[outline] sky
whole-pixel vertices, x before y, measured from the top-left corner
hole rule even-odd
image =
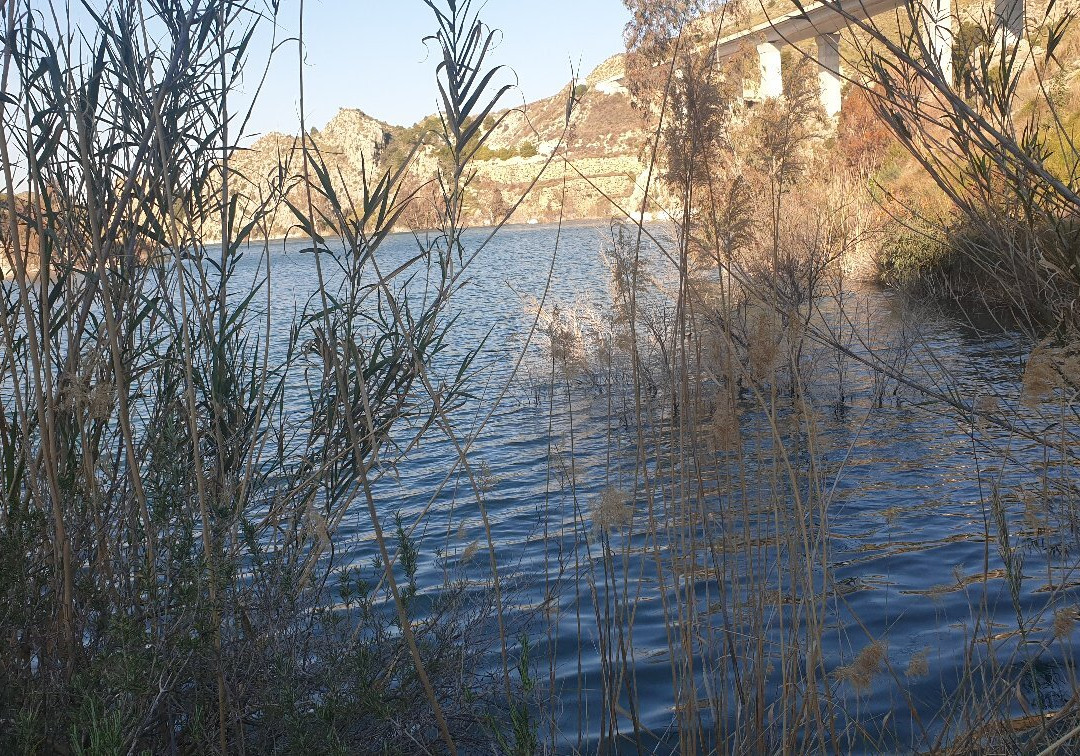
[[[435,50],[426,48],[421,39],[436,28],[432,11],[420,0],[304,0],[304,63],[306,124],[321,128],[341,108],[358,108],[371,116],[394,125],[410,125],[436,111],[435,67],[438,61]],[[490,61],[511,67],[520,87],[503,102],[509,106],[553,95],[571,79],[571,67],[580,68],[582,78],[609,56],[624,50],[622,31],[630,16],[620,0],[474,0],[485,23],[503,32]],[[288,42],[279,48],[248,128],[251,137],[272,131],[295,133],[299,122],[299,57],[296,42]],[[295,36],[299,28],[299,0],[283,0],[277,31],[279,42]],[[251,66],[247,89],[253,90],[257,66]],[[265,50],[269,45],[268,34],[256,41]]]

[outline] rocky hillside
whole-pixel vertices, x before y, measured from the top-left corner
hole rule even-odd
[[[356,109],[343,109],[321,130],[311,128],[312,141],[327,163],[337,191],[343,196],[352,193],[357,196],[364,184],[363,175],[375,175],[395,134],[401,130],[376,120]],[[297,137],[274,132],[261,138],[249,148],[235,152],[229,166],[239,180],[241,190],[255,201],[265,198],[273,186],[302,170],[303,165]],[[287,236],[296,220],[285,202],[273,202],[274,209],[259,231],[269,237]],[[285,180],[288,200],[299,207],[305,207],[307,196],[295,181]]]
[[[554,96],[505,113],[488,141],[491,153],[506,154],[534,144],[536,155],[483,160],[477,164],[477,193],[500,194],[503,202],[510,206],[523,196],[534,179],[540,178],[515,215],[514,220],[554,220],[561,214],[568,219],[608,217],[619,212],[612,207],[612,202],[627,211],[639,211],[647,169],[649,137],[641,114],[631,106],[631,97],[622,82],[625,73],[622,54],[603,62],[575,91],[576,106],[568,124],[565,113],[571,93],[568,86]],[[477,207],[473,222],[491,222],[483,207]]]
[[[468,189],[467,221],[474,226],[495,223],[520,201],[513,222],[552,221],[560,215],[569,220],[613,216],[612,201],[628,211],[639,211],[647,167],[649,135],[622,82],[625,72],[622,54],[603,62],[573,93],[575,104],[570,121],[566,121],[569,85],[552,97],[494,114],[495,129],[474,163],[475,175]],[[359,197],[365,170],[369,178],[396,165],[428,131],[438,127],[434,116],[410,128],[395,127],[376,120],[355,109],[342,110],[324,127],[309,133],[328,166],[337,193]],[[276,176],[296,174],[301,165],[295,137],[272,132],[233,157],[232,168],[247,181],[246,192],[258,197]],[[440,152],[436,144],[426,144],[414,158],[406,183],[410,189],[421,187],[420,200],[406,217],[408,226],[423,227],[432,220],[424,192],[435,187],[427,183],[438,171]],[[289,234],[295,218],[282,202],[261,231],[270,237]],[[296,187],[288,194],[290,201],[302,206],[307,199]]]
[[[569,85],[554,96],[495,114],[495,129],[474,163],[475,175],[469,188],[466,218],[472,226],[496,223],[517,204],[512,221],[601,218],[640,211],[652,137],[625,86],[627,56],[619,54],[605,61],[571,92]],[[322,129],[311,129],[312,140],[327,162],[337,193],[358,196],[365,168],[369,177],[400,164],[415,144],[426,142],[412,162],[405,189],[420,192],[403,222],[414,229],[433,225],[436,187],[431,181],[445,157],[430,134],[440,129],[437,115],[410,127],[390,126],[353,109],[341,111]],[[695,37],[709,41],[792,11],[791,0],[733,0],[691,24]],[[265,186],[267,177],[294,174],[300,165],[294,137],[271,133],[234,158],[233,166],[257,186]],[[994,7],[990,0],[961,0],[956,3],[956,64],[978,58],[980,41],[976,22],[989,17]],[[1055,17],[1080,8],[1080,0],[1030,0],[1029,18]],[[289,232],[294,219],[283,203],[261,231],[279,237]],[[858,58],[861,47],[850,31],[843,36],[842,49],[846,62]],[[1065,91],[1074,88],[1075,77],[1068,70],[1058,77]],[[885,13],[877,19],[886,32],[898,21]],[[1080,53],[1071,42],[1062,58],[1080,61]],[[294,190],[289,199],[302,206],[307,201]],[[576,103],[569,122],[565,119],[570,99]],[[291,163],[282,175],[278,166]]]

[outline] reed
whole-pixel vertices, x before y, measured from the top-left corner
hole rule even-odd
[[[514,204],[500,205],[495,230],[476,245],[464,235],[473,160],[503,116],[501,70],[490,62],[495,39],[470,2],[431,0],[441,111],[417,142],[437,145],[437,173],[426,183],[409,170],[419,146],[351,188],[332,173],[306,127],[271,176],[242,175],[236,155],[245,132],[235,93],[261,29],[274,29],[277,2],[117,0],[77,25],[59,7],[4,3],[0,146],[5,182],[0,336],[0,750],[24,753],[209,752],[729,752],[1052,752],[1073,745],[1079,729],[1073,649],[1077,366],[1071,264],[1076,170],[1015,124],[1001,81],[1048,81],[1045,68],[963,68],[964,97],[915,59],[920,40],[860,24],[864,69],[888,87],[866,86],[861,98],[881,114],[955,207],[951,224],[906,224],[921,236],[940,238],[1014,299],[1026,355],[1014,396],[962,395],[954,370],[921,323],[884,324],[848,276],[850,258],[883,246],[891,227],[878,185],[882,144],[871,141],[837,161],[809,65],[790,65],[784,100],[746,109],[733,82],[746,63],[695,54],[716,30],[693,22],[703,4],[634,2],[635,88],[655,126],[643,203],[612,222],[602,245],[610,280],[604,306],[587,310],[554,300],[550,270],[507,382],[463,424],[480,343],[451,361],[455,300]],[[923,598],[962,593],[970,610],[953,666],[926,643],[911,644],[853,608],[864,585],[845,577],[838,554],[852,536],[843,491],[867,427],[928,410],[948,416],[966,434],[963,461],[980,493],[970,504],[981,564],[958,566]],[[540,342],[545,352],[534,395],[547,415],[548,481],[536,524],[543,538],[542,600],[525,610],[490,495],[502,472],[477,459],[475,447]],[[290,319],[286,342],[275,341],[276,256],[260,236],[285,206],[313,256],[316,292]],[[383,493],[391,476],[435,441],[453,454],[422,512],[401,512]],[[463,482],[477,521],[450,514],[441,552],[424,535],[431,509],[450,482]],[[387,235],[406,217],[433,228],[404,260],[385,256]],[[370,565],[353,561],[342,523],[357,516],[374,546]],[[1045,592],[1031,591],[1031,543],[1046,555]],[[670,210],[666,227],[632,221],[659,206]],[[943,133],[926,114],[956,112]],[[546,161],[574,162],[563,144]],[[1045,694],[1051,672],[1063,701]],[[483,564],[480,586],[464,567]],[[564,127],[573,129],[573,86]],[[899,513],[881,511],[884,532]]]
[[[604,250],[612,281],[604,312],[582,313],[559,303],[541,316],[550,353],[548,411],[564,420],[551,473],[565,508],[576,514],[564,537],[583,558],[566,579],[559,612],[570,614],[600,660],[592,677],[578,659],[578,710],[547,743],[551,752],[670,749],[682,752],[1054,752],[1075,739],[1075,680],[1069,676],[1056,700],[1040,692],[1047,669],[1072,669],[1069,601],[1062,577],[1071,574],[1072,537],[1057,518],[1075,510],[1075,383],[1068,379],[1072,337],[1048,336],[1023,371],[1024,398],[962,395],[938,381],[952,378],[918,323],[902,323],[890,334],[846,276],[852,254],[891,241],[866,154],[841,166],[831,159],[830,127],[816,108],[812,69],[789,65],[784,99],[747,110],[734,102],[742,60],[721,67],[709,53],[709,25],[693,25],[694,3],[634,3],[637,91],[656,120],[655,170],[665,181],[613,226]],[[847,597],[864,588],[840,578],[835,546],[844,539],[839,490],[862,429],[910,402],[950,415],[970,430],[970,462],[978,471],[984,564],[941,589],[966,591],[971,613],[961,669],[945,671],[927,648],[905,649],[855,613]],[[883,28],[857,23],[865,45],[859,48],[880,86],[865,85],[865,94],[953,203],[958,223],[979,228],[982,271],[1013,297],[1015,337],[1030,350],[1049,324],[1065,330],[1074,295],[1052,267],[1018,280],[1002,255],[1033,261],[1002,233],[1036,234],[992,202],[1023,194],[1028,219],[1062,231],[1039,235],[1044,255],[1070,250],[1071,184],[1051,174],[1013,124],[988,69],[966,81],[978,104],[963,101],[918,59],[918,36],[900,42]],[[1028,501],[1025,511],[1060,548],[1048,557],[1049,591],[1033,602],[1015,500],[1030,486],[1054,500]],[[589,480],[574,472],[574,453],[599,417],[603,442],[586,453],[606,460]],[[655,632],[659,623],[666,639],[661,676],[643,662],[636,635]],[[669,207],[672,221],[665,229],[632,221],[650,203]],[[641,712],[662,705],[672,712],[666,731],[650,730]],[[856,432],[849,445],[838,445],[829,424],[853,415]],[[927,705],[917,681],[940,675],[940,701]],[[930,226],[956,249],[969,242],[953,226]],[[1015,620],[1004,628],[994,602],[1003,590]],[[988,312],[1001,312],[1001,299],[985,286],[979,301]],[[984,168],[995,188],[965,177]],[[938,130],[934,113],[961,113]],[[1021,459],[1014,448],[1029,444],[1038,451]],[[1031,421],[1052,433],[1029,433]]]
[[[498,581],[481,597],[451,573],[429,601],[417,594],[418,545],[408,524],[393,520],[374,492],[380,480],[462,402],[473,353],[439,376],[431,372],[450,335],[449,301],[467,265],[460,240],[468,161],[486,138],[485,120],[503,92],[470,72],[486,68],[492,38],[467,3],[432,4],[445,106],[439,135],[451,156],[438,185],[440,234],[419,241],[415,256],[387,268],[377,251],[420,189],[403,189],[404,164],[342,193],[305,131],[272,176],[242,175],[233,162],[247,124],[236,93],[241,77],[261,77],[247,59],[258,40],[274,51],[278,3],[119,1],[101,7],[4,3],[2,158],[5,181],[0,362],[3,504],[0,508],[0,750],[18,752],[322,752],[476,746],[504,737],[498,713],[513,705],[526,679],[511,679],[508,632],[493,640],[479,628],[504,620]],[[270,243],[257,241],[282,203],[290,209],[316,260],[318,293],[297,312],[283,344],[272,313],[277,288]],[[348,566],[339,527],[347,512],[366,508],[380,553],[375,572]],[[495,642],[508,668],[498,701],[478,666]]]

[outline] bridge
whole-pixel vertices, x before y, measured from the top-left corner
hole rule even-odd
[[[852,18],[867,20],[879,14],[902,9],[919,23],[928,56],[925,64],[939,72],[944,81],[952,82],[953,17],[950,0],[820,0],[720,39],[716,46],[715,54],[719,60],[729,58],[749,44],[755,44],[760,64],[760,81],[758,92],[759,98],[777,98],[783,95],[781,51],[786,44],[802,49],[813,39],[816,43],[815,59],[819,67],[819,84],[822,107],[831,118],[841,111],[843,78],[841,72],[840,33],[849,26]],[[1007,45],[1015,44],[1023,35],[1025,19],[1024,0],[995,0],[995,11],[1000,32],[998,36]]]

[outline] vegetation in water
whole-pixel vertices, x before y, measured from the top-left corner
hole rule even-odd
[[[432,12],[441,112],[381,145],[381,158],[347,187],[303,121],[271,172],[245,174],[236,93],[258,27],[272,28],[277,2],[112,0],[75,34],[31,1],[4,4],[0,127],[4,185],[0,319],[0,751],[22,753],[592,752],[618,748],[696,752],[1056,752],[1080,739],[1074,648],[1080,219],[1074,80],[1067,68],[1071,13],[1047,15],[1022,46],[999,45],[996,25],[961,24],[951,79],[932,61],[918,17],[853,22],[842,48],[854,75],[838,123],[820,107],[816,65],[798,49],[785,57],[784,96],[747,104],[743,85],[756,68],[745,53],[718,61],[707,15],[739,9],[679,0],[631,0],[629,89],[653,138],[634,207],[612,201],[602,254],[608,275],[602,307],[553,302],[550,278],[527,311],[526,345],[493,401],[472,393],[481,338],[460,349],[456,305],[484,247],[513,213],[516,200],[477,188],[476,161],[514,161],[570,169],[575,110],[593,97],[587,85],[569,85],[558,138],[488,146],[509,120],[503,72],[489,61],[495,37],[465,0],[424,0]],[[910,647],[857,614],[838,553],[847,547],[839,490],[870,422],[930,408],[960,429],[970,483],[980,566],[946,576],[937,593],[964,593],[969,614],[953,667],[925,646]],[[498,477],[472,450],[539,342],[530,388],[548,428],[544,496],[535,506],[543,573],[529,576],[542,598],[525,607],[491,494]],[[897,291],[957,301],[969,315],[993,316],[1024,352],[1012,395],[965,394],[916,322],[885,329],[852,287],[853,266],[868,261]],[[480,535],[454,559],[424,541],[427,511],[403,513],[386,490],[436,441],[454,452],[447,480],[461,481]],[[267,238],[282,211],[303,236],[317,283],[282,335],[270,325],[279,280]],[[388,236],[405,222],[423,229],[405,260],[386,256]],[[479,241],[465,233],[469,205],[488,204],[494,230]],[[345,522],[357,520],[374,556],[361,564],[349,558]],[[1030,541],[1041,542],[1046,591],[1031,588]],[[651,632],[662,686],[637,644]],[[923,699],[925,678],[940,680],[940,696]],[[467,409],[478,419],[466,432],[456,419]]]
[[[303,134],[273,175],[239,177],[231,162],[245,122],[232,103],[257,29],[273,26],[278,4],[122,2],[92,8],[77,35],[32,2],[4,5],[4,263],[14,278],[3,284],[0,396],[3,507],[0,512],[0,751],[25,753],[406,751],[416,746],[479,747],[503,734],[485,724],[516,703],[520,682],[487,683],[479,663],[495,644],[507,656],[513,640],[488,634],[489,622],[502,626],[498,593],[468,591],[461,577],[450,572],[424,603],[416,582],[420,554],[412,526],[388,516],[373,492],[395,463],[464,401],[473,351],[449,373],[433,370],[453,330],[447,304],[463,273],[460,217],[469,161],[501,92],[462,74],[486,65],[488,32],[467,6],[431,4],[447,108],[438,137],[445,152],[438,234],[401,265],[386,269],[378,250],[415,194],[402,187],[400,167],[372,176],[347,196],[338,191],[310,133]],[[309,240],[319,284],[284,336],[269,327],[276,282],[268,243],[255,243],[275,205],[285,204]],[[342,561],[339,528],[347,512],[365,510],[379,549],[371,569]],[[239,272],[249,257],[257,258],[254,280]]]

